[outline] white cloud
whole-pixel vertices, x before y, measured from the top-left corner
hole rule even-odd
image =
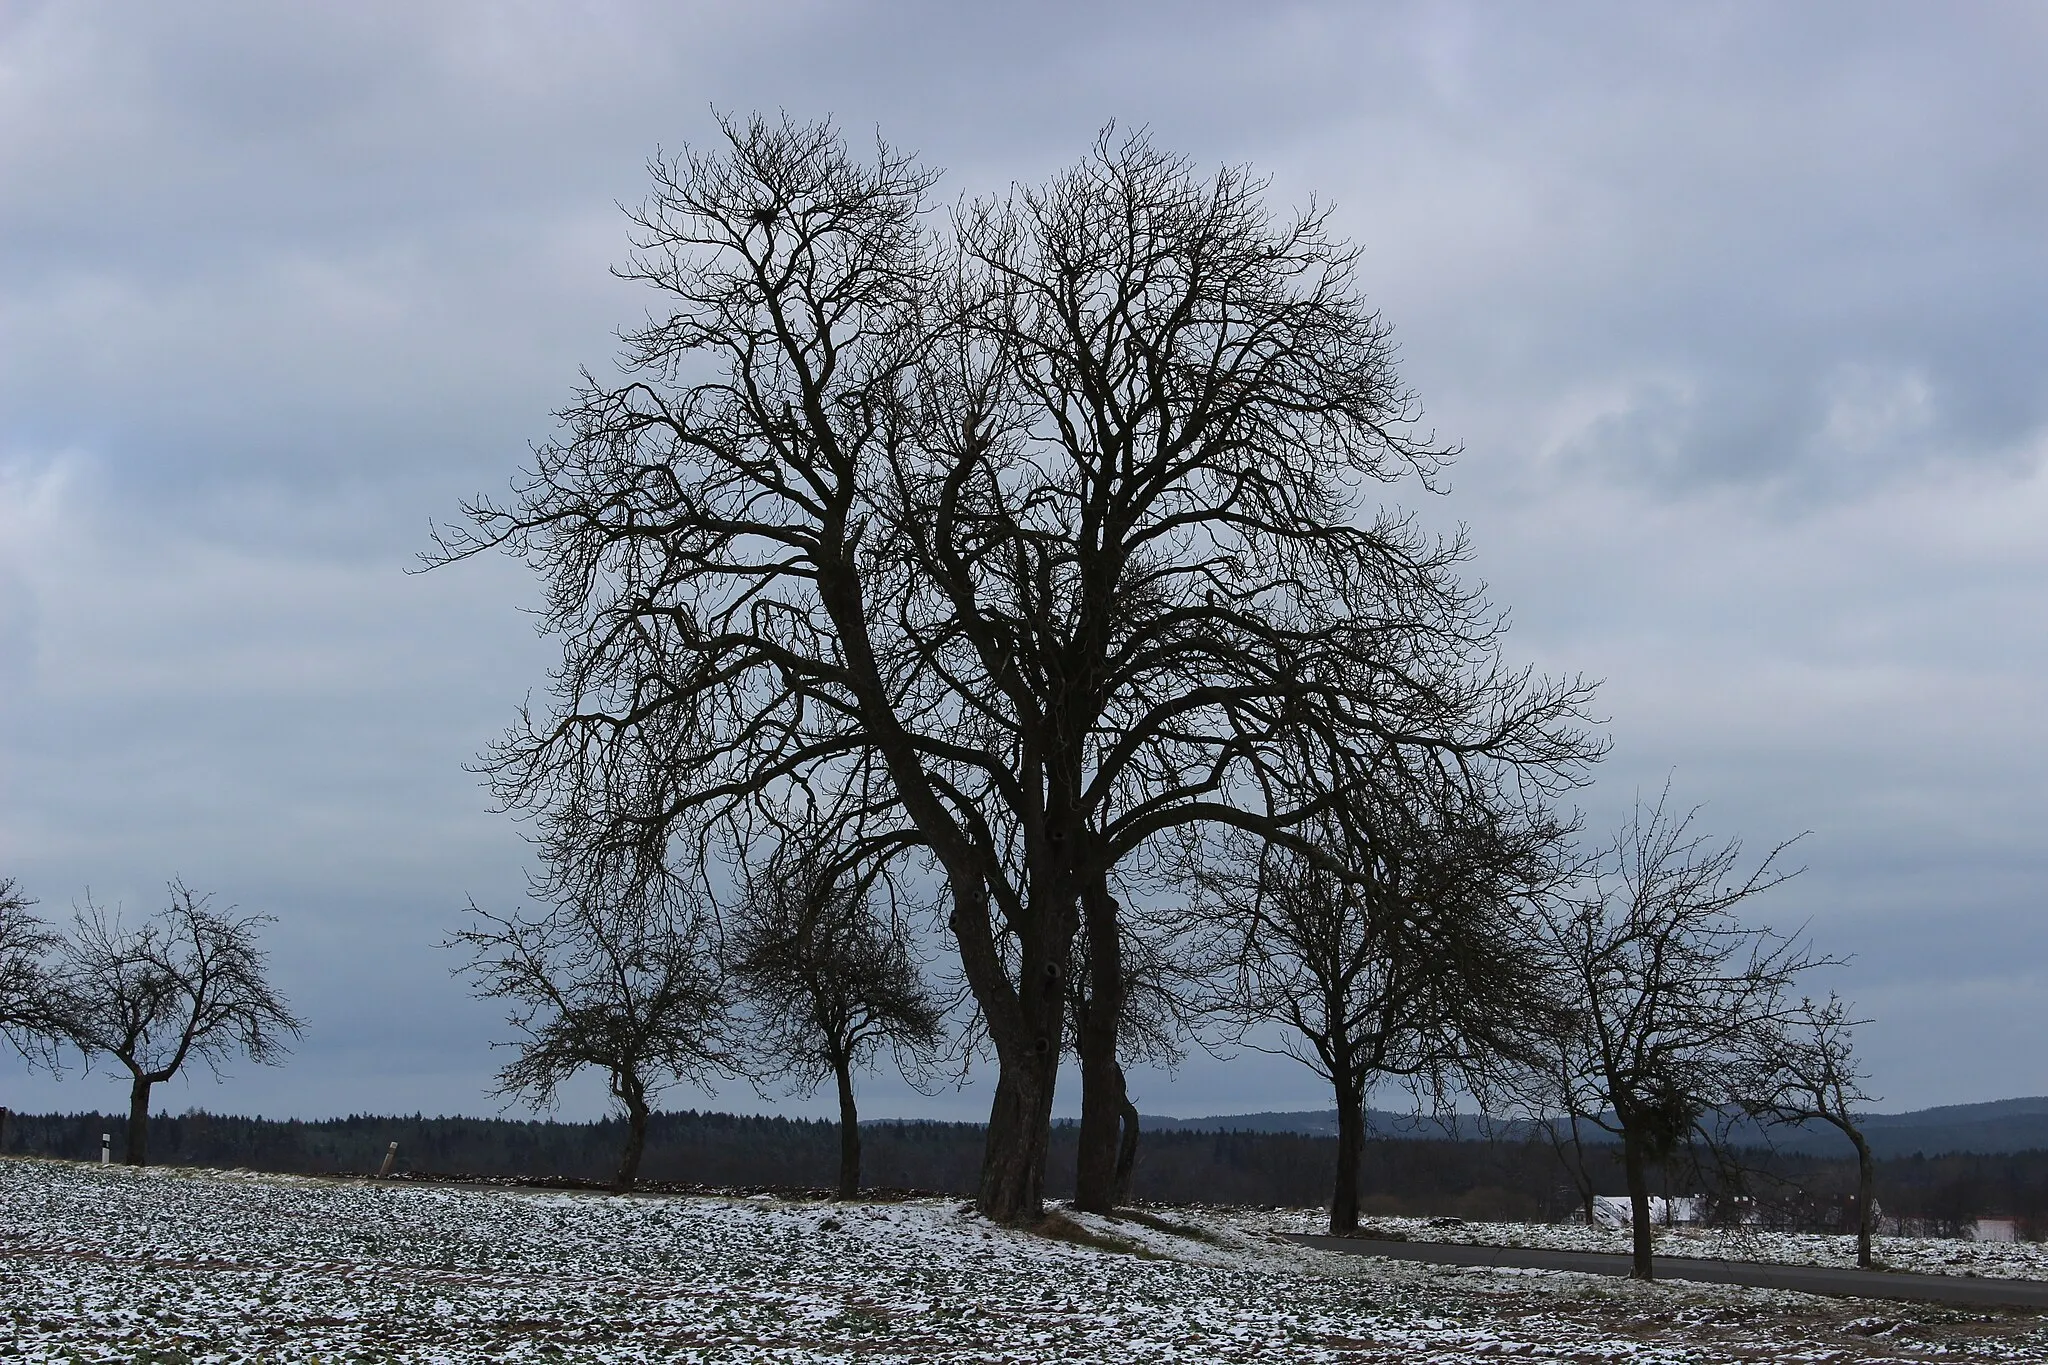
[[[356,1075],[348,1105],[374,1106],[375,1069],[411,1076],[394,1094],[473,1086],[428,1109],[478,1107],[490,1026],[428,950],[465,894],[516,895],[521,845],[460,767],[543,681],[548,655],[517,611],[533,594],[517,565],[478,563],[416,579],[398,572],[463,495],[502,486],[584,364],[600,369],[644,302],[608,276],[648,154],[710,133],[709,106],[837,114],[949,167],[948,191],[989,191],[1068,161],[1108,118],[1143,124],[1199,161],[1248,160],[1274,174],[1277,198],[1332,200],[1433,423],[1468,452],[1432,521],[1466,521],[1525,658],[1602,677],[1618,749],[1587,806],[1602,821],[1675,768],[1678,799],[1709,801],[1708,824],[1758,841],[1810,827],[1809,872],[1780,903],[1853,948],[1885,1022],[1870,1035],[1880,1087],[1904,1105],[2048,1088],[2021,1045],[2000,1042],[2041,969],[2043,677],[2048,675],[2048,332],[2048,188],[2032,166],[2048,130],[2037,77],[2048,33],[2036,6],[1542,7],[1441,4],[1037,8],[706,5],[16,6],[0,20],[0,868],[57,905],[86,884],[144,902],[173,870],[281,915],[279,964],[319,1007],[301,1062],[234,1082],[237,1104],[319,1108],[320,1074]],[[1186,1114],[1293,1091],[1275,1075],[1203,1064],[1147,1105]],[[1968,1037],[1976,1071],[1945,1066],[1937,1047]]]

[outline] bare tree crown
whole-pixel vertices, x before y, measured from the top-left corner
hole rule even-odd
[[[14,879],[0,879],[0,1035],[32,1066],[57,1066],[57,1045],[65,1034],[64,1021],[72,1011],[66,1000],[61,976],[52,961],[62,942],[33,911],[36,902],[20,890]]]
[[[829,125],[728,120],[721,148],[657,162],[624,274],[656,291],[660,312],[626,337],[621,378],[585,384],[507,502],[479,500],[441,542],[442,561],[501,546],[528,557],[546,584],[546,624],[564,644],[552,705],[521,720],[486,764],[499,797],[534,816],[551,866],[631,853],[645,869],[704,863],[708,850],[830,811],[869,841],[865,857],[930,857],[951,899],[944,916],[1004,1075],[997,1143],[1025,1133],[990,1208],[1036,1207],[1030,1164],[1042,1156],[1081,898],[1153,840],[1216,824],[1306,852],[1305,824],[1374,778],[1365,766],[1391,748],[1448,776],[1503,765],[1543,791],[1570,784],[1599,749],[1583,732],[1584,683],[1550,683],[1499,661],[1500,618],[1456,577],[1466,547],[1426,537],[1397,512],[1366,516],[1365,487],[1408,476],[1429,483],[1450,455],[1418,431],[1385,323],[1365,305],[1323,211],[1276,215],[1247,170],[1202,175],[1143,136],[1106,132],[1080,164],[1041,187],[931,215],[934,175],[886,144],[859,158]],[[1322,790],[1283,781],[1303,744],[1331,757]]]
[[[73,932],[63,949],[63,976],[71,1006],[66,1032],[83,1051],[113,1056],[140,1079],[157,1082],[171,1078],[191,1059],[200,1059],[218,1075],[223,1064],[237,1055],[266,1065],[280,1061],[304,1025],[267,979],[267,956],[258,945],[258,932],[275,917],[212,910],[212,897],[173,879],[167,908],[137,926],[126,925],[118,912],[87,901],[74,918]]]
[[[621,1105],[642,1103],[679,1081],[706,1086],[727,1068],[726,1000],[704,924],[692,907],[592,893],[538,914],[495,914],[470,904],[471,924],[448,942],[471,953],[458,971],[469,977],[478,997],[507,1001],[512,1056],[497,1075],[497,1093],[550,1107],[564,1081],[587,1066],[604,1070]]]
[[[912,1076],[921,1073],[944,1039],[944,1004],[926,983],[903,935],[870,904],[870,881],[854,869],[836,866],[829,846],[785,844],[755,872],[738,907],[728,955],[755,1017],[760,1072],[783,1076],[807,1090],[842,1069],[861,1070],[884,1048],[891,1048]]]

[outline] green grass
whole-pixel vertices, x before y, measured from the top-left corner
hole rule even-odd
[[[1047,1214],[1027,1230],[1041,1237],[1148,1260],[1165,1261],[1170,1259],[1129,1240],[1089,1229],[1054,1211]]]

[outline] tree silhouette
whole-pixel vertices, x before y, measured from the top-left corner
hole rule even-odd
[[[729,1068],[725,993],[704,924],[693,905],[677,903],[623,876],[588,882],[545,914],[499,916],[470,904],[472,923],[445,945],[467,947],[472,957],[456,971],[469,977],[479,998],[509,1000],[512,1058],[497,1074],[496,1093],[551,1107],[563,1082],[588,1066],[607,1074],[609,1092],[628,1122],[615,1180],[618,1189],[630,1189],[638,1177],[653,1099],[677,1082],[705,1085]]]
[[[258,929],[275,918],[211,910],[211,893],[197,893],[176,878],[169,883],[170,904],[133,929],[88,898],[62,948],[60,972],[66,1037],[88,1056],[105,1054],[120,1062],[132,1078],[125,1153],[128,1165],[147,1165],[149,1102],[152,1086],[172,1078],[195,1056],[219,1075],[223,1063],[238,1055],[263,1064],[277,1064],[288,1051],[284,1039],[298,1036],[304,1025],[267,980],[267,957],[257,946]]]
[[[1448,456],[1417,433],[1385,323],[1359,300],[1350,248],[1330,237],[1323,211],[1277,216],[1242,167],[1204,177],[1142,136],[1105,133],[1084,161],[1039,189],[963,207],[946,230],[926,227],[933,175],[885,144],[864,161],[828,125],[727,121],[724,147],[656,164],[625,275],[658,291],[664,311],[627,337],[622,382],[587,382],[507,504],[473,502],[469,530],[443,533],[438,562],[501,546],[530,559],[547,583],[547,624],[564,645],[552,706],[518,724],[489,761],[499,797],[536,814],[550,850],[632,847],[645,865],[702,858],[714,826],[740,848],[762,821],[794,823],[819,802],[863,830],[875,857],[929,858],[944,880],[946,925],[999,1066],[979,1206],[1004,1221],[1037,1215],[1083,897],[1152,841],[1216,823],[1283,845],[1362,773],[1335,766],[1336,791],[1309,792],[1270,780],[1304,730],[1333,752],[1386,753],[1452,769],[1481,755],[1558,783],[1595,751],[1578,729],[1582,686],[1545,684],[1498,664],[1498,618],[1454,577],[1465,547],[1426,538],[1396,513],[1355,525],[1363,485],[1434,474]],[[1079,1204],[1110,1203],[1122,1101],[1113,1023],[1082,1031],[1083,1125]],[[1103,1022],[1118,1018],[1117,936],[1101,925],[1089,957]]]
[[[61,997],[60,982],[50,962],[62,941],[31,911],[36,902],[21,892],[13,879],[0,879],[0,1034],[30,1066],[56,1066],[56,1045],[63,1035],[63,1020],[68,1011]]]
[[[943,1005],[926,985],[903,937],[878,915],[870,901],[870,881],[838,861],[829,846],[806,842],[783,845],[754,877],[738,909],[729,949],[733,972],[755,1017],[757,1076],[786,1079],[806,1093],[829,1076],[835,1081],[840,1117],[839,1197],[853,1199],[860,1188],[861,1145],[853,1077],[886,1045],[915,1072],[943,1042]]]
[[[1823,1003],[1805,999],[1777,1027],[1753,1034],[1741,1084],[1745,1111],[1774,1125],[1796,1125],[1819,1121],[1834,1127],[1852,1143],[1857,1159],[1858,1264],[1863,1269],[1874,1269],[1873,1240],[1875,1215],[1874,1160],[1859,1121],[1860,1111],[1874,1100],[1865,1089],[1866,1078],[1853,1055],[1853,1030],[1863,1021],[1852,1018],[1851,1006],[1832,993]]]
[[[1633,1216],[1634,1276],[1653,1277],[1647,1172],[1695,1138],[1712,1147],[1719,1118],[1745,1105],[1743,1060],[1784,1025],[1797,1008],[1787,994],[1802,973],[1832,960],[1815,956],[1800,940],[1743,925],[1732,913],[1739,904],[1780,884],[1792,874],[1778,870],[1782,843],[1744,874],[1739,841],[1716,844],[1692,831],[1696,811],[1678,815],[1667,808],[1668,793],[1647,809],[1641,806],[1594,864],[1584,894],[1560,898],[1550,904],[1548,931],[1561,978],[1569,982],[1577,1022],[1551,1040],[1557,1045],[1541,1073],[1569,1122],[1601,1128],[1620,1138]]]
[[[1334,1236],[1356,1232],[1359,1209],[1358,1171],[1368,1097],[1377,1082],[1396,1077],[1440,1098],[1455,1081],[1478,1091],[1509,1062],[1533,1058],[1530,1040],[1558,1029],[1560,1014],[1529,904],[1554,876],[1554,855],[1568,832],[1544,812],[1467,805],[1455,791],[1410,789],[1323,825],[1314,858],[1271,847],[1247,850],[1237,864],[1208,874],[1222,929],[1236,935],[1232,1006],[1244,1043],[1303,1061],[1331,1084],[1339,1121],[1330,1228]],[[1260,1042],[1265,1024],[1282,1025],[1278,1043]]]

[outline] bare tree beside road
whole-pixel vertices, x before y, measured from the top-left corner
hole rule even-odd
[[[1557,1033],[1540,1074],[1545,1108],[1560,1109],[1575,1133],[1586,1125],[1620,1138],[1634,1227],[1634,1274],[1653,1278],[1648,1172],[1695,1140],[1712,1145],[1722,1116],[1743,1110],[1751,1081],[1744,1065],[1764,1040],[1778,1036],[1799,1008],[1789,993],[1804,972],[1830,963],[1800,941],[1737,920],[1735,908],[1794,875],[1778,866],[1787,844],[1780,844],[1745,873],[1739,841],[1716,843],[1693,830],[1695,814],[1671,811],[1664,796],[1652,807],[1641,806],[1594,863],[1584,890],[1548,902],[1549,945],[1577,1016],[1572,1026]]]
[[[1874,1269],[1873,1238],[1876,1210],[1873,1156],[1861,1129],[1860,1115],[1874,1099],[1865,1089],[1866,1078],[1853,1053],[1853,1030],[1864,1021],[1853,1018],[1851,1006],[1831,993],[1823,1003],[1805,999],[1773,1029],[1761,1031],[1751,1042],[1741,1085],[1746,1113],[1776,1127],[1822,1122],[1837,1129],[1853,1146],[1858,1160],[1857,1217],[1858,1265],[1865,1269]]]

